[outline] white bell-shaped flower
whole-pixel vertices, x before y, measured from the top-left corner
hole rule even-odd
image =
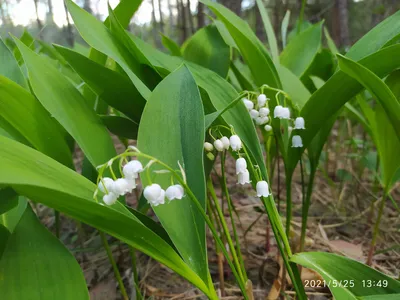
[[[233,134],[230,138],[230,144],[233,151],[239,151],[242,147],[242,143],[239,137],[240,136],[234,135]]]
[[[99,182],[98,187],[98,188],[101,192],[106,193],[108,192],[109,193],[113,191],[114,181],[113,179],[106,177],[105,177]]]
[[[292,147],[299,148],[303,147],[302,139],[301,136],[297,135],[294,135],[292,138]]]
[[[126,180],[128,184],[128,191],[126,192],[131,193],[132,191],[132,190],[136,188],[136,183],[135,179],[126,179]]]
[[[204,149],[209,152],[212,151],[213,151],[214,148],[212,144],[208,142],[205,142],[204,145]]]
[[[224,146],[222,141],[219,139],[218,139],[214,141],[214,146],[216,150],[220,152],[224,150]]]
[[[243,172],[238,174],[238,184],[239,184],[243,185],[251,182],[250,179],[250,175],[248,170],[247,169]]]
[[[244,173],[247,169],[247,163],[245,159],[243,158],[238,158],[236,161],[236,174]]]
[[[259,116],[259,112],[257,110],[253,109],[251,110],[249,111],[251,112],[249,112],[252,119],[254,119],[258,117]]]
[[[165,193],[165,195],[170,201],[175,199],[179,199],[179,200],[183,198],[184,194],[184,190],[182,186],[178,184],[176,185],[175,185],[168,187]]]
[[[151,185],[146,187],[143,192],[144,196],[149,203],[154,206],[158,206],[160,204],[164,204],[165,202],[165,192],[161,187],[161,186],[157,184],[153,184]]]
[[[103,202],[107,205],[112,205],[117,201],[118,197],[119,196],[111,192],[103,196]]]
[[[162,188],[161,191],[160,195],[153,204],[153,206],[157,206],[161,204],[164,204],[165,202],[165,192]]]
[[[270,194],[269,190],[269,186],[267,182],[265,181],[259,181],[258,183],[257,181],[256,187],[257,197],[268,197]]]
[[[268,116],[270,112],[269,108],[263,107],[259,109],[259,115],[260,117],[264,117]]]
[[[228,150],[230,146],[230,142],[228,138],[225,136],[224,136],[220,139],[222,142],[225,150]]]
[[[129,182],[124,178],[119,178],[114,182],[113,189],[113,193],[121,196],[126,194],[129,190]]]
[[[140,161],[136,160],[133,160],[129,162],[123,167],[123,172],[124,176],[128,179],[131,179],[138,178],[138,173],[139,173],[143,171],[143,167]]]
[[[305,129],[305,122],[303,117],[297,117],[295,120],[295,125],[294,129]]]
[[[258,125],[262,125],[266,124],[269,120],[269,117],[259,117],[255,119],[256,124]]]
[[[290,119],[290,112],[289,108],[285,107],[284,106],[281,110],[281,117],[279,118],[284,119]]]
[[[248,111],[249,111],[254,108],[254,103],[250,100],[246,98],[244,98],[243,101],[244,104]]]
[[[264,107],[265,105],[267,100],[267,96],[264,94],[260,94],[257,99],[258,105],[260,107]]]
[[[280,105],[277,105],[274,110],[274,118],[281,118],[282,114],[282,109],[284,108]]]
[[[272,130],[272,126],[271,126],[268,124],[264,126],[264,129],[268,132]]]

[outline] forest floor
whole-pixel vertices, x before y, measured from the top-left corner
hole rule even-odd
[[[368,174],[364,174],[361,183],[354,173],[352,180],[341,182],[334,178],[339,164],[345,165],[347,157],[336,157],[333,152],[329,156],[329,163],[324,165],[331,171],[318,172],[315,183],[308,221],[306,251],[321,251],[337,253],[362,262],[366,261],[371,239],[371,217],[370,208],[372,201],[379,202],[380,192],[373,193],[373,181]],[[239,233],[241,237],[241,244],[248,277],[253,282],[254,299],[276,299],[281,291],[278,279],[281,263],[278,258],[278,252],[273,234],[268,225],[268,219],[262,204],[249,185],[244,187],[236,184],[235,161],[229,157],[227,164],[228,187],[240,219]],[[105,300],[122,299],[111,267],[97,231],[85,225],[80,226],[68,217],[62,216],[61,240],[76,257],[84,272],[92,300]],[[188,282],[164,266],[143,254],[137,252],[137,260],[141,289],[146,299],[206,299],[201,293]],[[381,222],[380,232],[372,267],[393,277],[398,277],[400,268],[400,214],[388,200]],[[130,251],[126,245],[109,236],[109,241],[116,261],[131,299],[135,299]],[[293,214],[291,242],[293,250],[298,248],[301,225],[301,206],[302,198],[300,174],[296,172],[292,184]],[[218,260],[212,235],[208,233],[207,240],[210,271],[219,293],[222,287],[219,282]],[[223,299],[241,299],[239,290],[226,263],[224,270]],[[277,175],[272,185],[272,190],[279,206],[283,222],[285,222],[285,194],[283,165],[281,161],[279,193]],[[36,206],[36,210],[44,224],[54,232],[55,225],[52,210],[42,206]],[[328,288],[305,288],[310,299],[332,299]],[[307,280],[321,278],[315,272],[303,268],[302,279]],[[82,156],[78,150],[74,160],[79,171],[82,162]],[[392,195],[395,201],[400,201],[400,192],[398,188],[393,190]],[[294,295],[289,282],[284,291],[289,298]],[[137,198],[133,195],[127,198],[128,204],[135,207]],[[220,190],[215,176],[214,181],[218,196]],[[123,152],[123,146],[116,142],[119,152]],[[229,215],[225,204],[225,217],[229,221]],[[217,164],[216,171],[221,171]]]

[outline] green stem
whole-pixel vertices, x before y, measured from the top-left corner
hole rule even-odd
[[[229,248],[233,258],[233,262],[241,280],[243,284],[246,282],[244,278],[239,260],[229,232],[229,230],[222,211],[220,206],[213,186],[211,180],[207,180],[207,187],[213,200],[215,208],[216,208],[219,218],[221,224],[229,246]]]
[[[290,235],[290,233],[292,214],[292,206],[291,191],[291,187],[292,175],[288,176],[288,172],[286,172],[286,217],[286,235],[289,239]]]
[[[242,255],[241,253],[239,237],[237,233],[235,221],[232,212],[234,209],[231,197],[230,196],[227,186],[227,182],[225,172],[225,166],[226,152],[222,153],[221,162],[222,183],[222,187],[225,194],[227,200],[229,213],[231,221],[233,232],[235,239],[236,246],[236,250],[241,268],[242,268],[241,272],[242,272],[245,282],[247,282],[247,276]]]
[[[306,0],[302,0],[301,8],[299,17],[299,21],[297,29],[297,33],[298,35],[301,31],[301,29],[304,17],[304,13],[306,2]]]
[[[124,300],[128,300],[129,298],[128,296],[122,280],[122,278],[119,271],[115,261],[113,257],[112,253],[105,235],[103,232],[99,231],[100,236],[104,247],[106,251],[108,258],[112,266],[114,273],[115,276],[119,285],[121,293],[124,299]]]
[[[304,251],[306,232],[307,224],[309,209],[311,201],[312,192],[314,179],[315,177],[316,172],[316,168],[312,166],[309,178],[309,182],[307,188],[307,193],[302,206],[302,223],[301,232],[300,243],[300,247],[299,251],[302,252]]]
[[[140,290],[138,272],[137,272],[136,253],[135,248],[131,247],[130,249],[132,261],[132,265],[133,277],[134,285],[136,292],[136,298],[139,300],[143,299],[143,297]]]

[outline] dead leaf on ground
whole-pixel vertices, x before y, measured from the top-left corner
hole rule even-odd
[[[360,244],[356,245],[345,241],[343,240],[332,240],[334,241],[329,241],[329,244],[332,249],[332,250],[337,251],[350,258],[355,259],[359,261],[363,260],[363,256],[362,245]]]

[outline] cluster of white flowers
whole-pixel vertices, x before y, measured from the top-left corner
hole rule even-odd
[[[132,192],[132,190],[136,188],[136,180],[144,169],[140,161],[136,160],[132,160],[125,164],[122,170],[124,177],[114,180],[108,177],[105,177],[101,179],[98,185],[98,189],[105,194],[103,198],[104,203],[108,205],[113,205],[117,200],[119,196],[123,196]],[[152,206],[157,206],[165,203],[165,197],[171,201],[177,199],[182,199],[184,196],[184,188],[180,185],[173,185],[168,187],[166,191],[163,190],[159,184],[152,184],[144,188],[144,196]]]
[[[250,176],[249,172],[247,168],[247,163],[245,159],[243,158],[238,158],[236,161],[236,173],[238,176],[238,184],[239,184],[243,185],[251,182],[250,180]]]
[[[255,105],[253,101],[252,101],[246,98],[243,99],[243,102],[249,112],[251,118],[255,121],[256,125],[265,125],[264,127],[266,131],[270,131],[272,128],[271,126],[267,124],[266,126],[265,124],[269,122],[269,117],[270,111],[268,107],[266,107],[267,101],[269,100],[265,94],[260,94],[257,98],[257,102]]]
[[[205,151],[210,152],[214,150],[214,146],[218,152],[221,152],[230,148],[234,151],[239,151],[242,147],[242,143],[238,135],[233,135],[228,139],[225,135],[221,138],[214,141],[214,145],[208,142],[204,142],[204,147]]]
[[[305,128],[305,122],[303,117],[297,117],[294,122],[294,129],[297,130],[304,130]],[[294,135],[292,138],[292,147],[299,148],[303,147],[302,139],[300,135]]]
[[[102,178],[98,185],[98,189],[105,194],[103,197],[104,204],[111,205],[115,203],[119,196],[122,196],[128,193],[132,192],[132,190],[136,188],[136,179],[138,178],[138,174],[143,171],[143,167],[139,160],[132,160],[126,164],[123,168],[124,178],[119,178],[115,180],[107,177]]]
[[[171,201],[177,199],[181,200],[184,196],[184,190],[182,186],[178,184],[176,185],[169,186],[166,191],[162,189],[160,185],[158,184],[153,184],[151,185],[146,187],[143,192],[144,196],[149,203],[154,206],[157,206],[165,203],[165,197],[169,200]]]

